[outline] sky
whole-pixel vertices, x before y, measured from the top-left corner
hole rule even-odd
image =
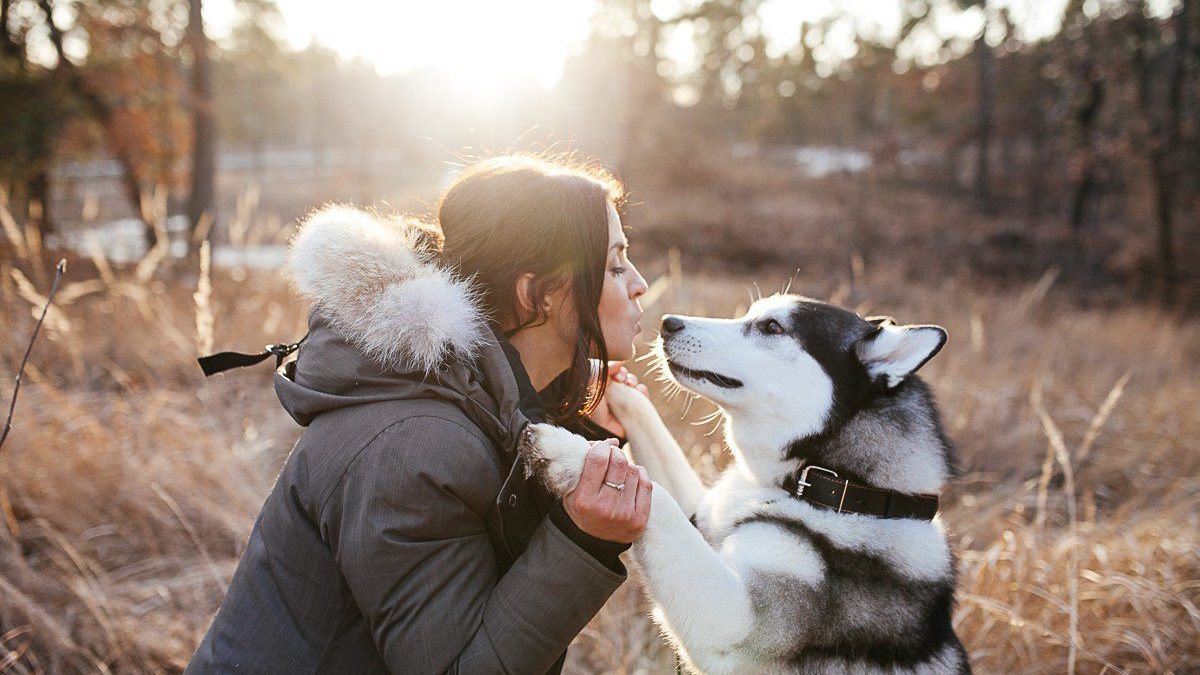
[[[511,74],[533,77],[544,86],[550,87],[559,79],[565,59],[586,40],[595,8],[593,0],[338,0],[337,4],[313,0],[277,0],[283,19],[283,35],[292,46],[300,50],[315,41],[349,58],[359,58],[372,63],[381,74],[395,74],[436,64],[480,85]],[[232,18],[232,3],[228,0],[206,1],[206,21],[218,36]]]
[[[381,74],[394,74],[436,65],[456,74],[465,85],[487,88],[508,77],[533,78],[547,88],[556,84],[564,62],[586,40],[596,5],[594,0],[339,0],[336,4],[316,0],[276,0],[283,18],[282,34],[297,50],[317,42],[349,58],[359,58],[373,64]],[[764,0],[759,15],[770,55],[783,54],[796,44],[801,24],[837,14],[850,15],[861,32],[884,39],[895,35],[900,22],[900,0]],[[990,0],[991,7],[1007,6],[1024,39],[1036,39],[1056,32],[1066,0]],[[964,12],[945,11],[936,16],[940,32],[970,37],[979,34],[983,13],[973,10]],[[816,59],[834,61],[852,55],[851,27],[847,24],[827,35]],[[696,64],[687,29],[668,32],[663,50],[686,71]],[[214,37],[220,38],[234,19],[232,0],[205,0],[205,18]],[[697,4],[699,0],[652,0],[651,9],[660,18],[670,18]],[[1156,0],[1153,4],[1165,15],[1175,0]],[[1100,0],[1085,0],[1085,10],[1098,11]],[[925,46],[916,40],[917,51],[934,45],[931,37]]]

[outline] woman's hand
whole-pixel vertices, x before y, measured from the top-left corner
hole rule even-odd
[[[603,540],[630,544],[642,535],[649,515],[653,484],[645,469],[629,461],[614,439],[593,443],[586,458],[576,489],[563,498],[564,509],[578,527],[589,535]],[[619,489],[611,485],[624,486]]]
[[[609,381],[604,394],[589,418],[594,422],[606,430],[618,436],[627,436],[625,428],[618,418],[622,416],[623,409],[630,407],[625,402],[623,395],[632,394],[639,392],[638,396],[648,401],[649,392],[644,384],[640,384],[635,376],[627,370],[621,362],[610,362],[608,366],[608,375]],[[623,389],[615,394],[622,397],[622,404],[619,409],[614,403],[614,389]]]

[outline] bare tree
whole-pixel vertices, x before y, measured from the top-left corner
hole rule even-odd
[[[977,75],[977,162],[975,178],[975,194],[978,207],[985,214],[993,214],[995,207],[991,185],[991,163],[994,131],[995,83],[995,56],[986,41],[988,23],[987,14],[987,0],[979,4],[985,16],[984,24],[974,46]]]
[[[1178,167],[1176,161],[1181,140],[1182,96],[1185,83],[1186,61],[1190,47],[1189,14],[1191,2],[1184,0],[1172,18],[1174,37],[1172,48],[1162,56],[1167,73],[1164,111],[1156,109],[1153,81],[1154,72],[1159,70],[1153,59],[1155,36],[1145,5],[1135,8],[1133,21],[1134,43],[1132,63],[1135,71],[1137,98],[1144,125],[1146,150],[1149,160],[1154,191],[1158,254],[1164,298],[1169,300],[1173,297],[1177,283],[1177,270],[1174,252],[1174,206]]]
[[[57,56],[55,72],[72,92],[78,97],[104,130],[109,148],[122,168],[122,184],[128,200],[147,225],[145,232],[148,246],[152,247],[157,239],[156,230],[150,225],[155,217],[142,198],[143,183],[131,149],[117,130],[115,110],[98,92],[94,91],[75,65],[67,58],[64,48],[64,35],[53,16],[54,7],[51,0],[38,0],[38,4],[44,15],[49,34]]]
[[[17,41],[9,31],[9,22],[11,14],[12,0],[0,0],[0,57],[14,60],[24,66],[24,46]]]
[[[1079,147],[1079,174],[1070,203],[1070,212],[1069,221],[1072,233],[1077,236],[1082,231],[1087,211],[1099,187],[1095,142],[1100,113],[1103,107],[1107,92],[1100,66],[1096,64],[1090,53],[1084,59],[1082,70],[1084,74],[1083,91],[1083,100],[1076,108],[1073,116],[1077,131]]]
[[[32,215],[30,205],[36,204],[41,212],[34,219],[43,236],[54,229],[49,198],[49,158],[52,153],[60,110],[44,107],[35,117],[35,121],[24,125],[24,132],[15,129],[10,132],[23,134],[24,156],[16,161],[23,161],[28,172],[23,181],[25,185],[24,198],[27,204],[24,210],[27,215]],[[10,30],[10,22],[13,18],[12,0],[0,0],[0,64],[7,73],[12,73],[15,66],[16,78],[28,95],[40,98],[51,105],[53,84],[30,67],[23,35],[16,29]]]
[[[204,217],[215,218],[216,186],[215,182],[217,134],[213,90],[213,80],[209,41],[205,33],[202,14],[202,0],[189,0],[189,20],[185,36],[192,55],[192,65],[191,102],[194,134],[191,179],[191,190],[188,205],[189,226],[194,231]]]

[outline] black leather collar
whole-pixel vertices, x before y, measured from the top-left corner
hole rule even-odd
[[[789,476],[784,486],[790,496],[815,506],[834,510],[839,513],[853,513],[889,519],[909,518],[931,521],[938,511],[939,501],[938,495],[922,494],[915,495],[860,484],[838,477],[837,472],[818,466],[806,465],[800,473]]]

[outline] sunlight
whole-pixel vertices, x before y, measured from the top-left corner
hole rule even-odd
[[[552,87],[560,78],[564,61],[589,34],[589,20],[595,10],[594,0],[516,0],[504,3],[485,0],[444,0],[435,3],[411,1],[380,3],[367,0],[343,0],[332,13],[329,5],[308,0],[280,0],[288,41],[300,48],[314,41],[327,46],[350,58],[360,58],[374,65],[383,75],[433,67],[451,75],[453,88],[472,92],[484,98],[495,94],[506,82],[532,80],[544,87]]]

